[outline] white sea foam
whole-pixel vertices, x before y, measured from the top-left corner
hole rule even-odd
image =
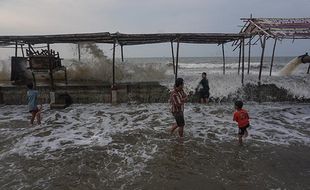
[[[139,152],[134,152],[141,159],[150,160],[157,150],[156,140],[164,141],[168,140],[170,136],[167,136],[157,139],[155,134],[163,134],[167,135],[167,129],[173,121],[173,119],[166,104],[141,105],[134,105],[128,106],[124,104],[116,107],[112,107],[104,104],[93,104],[91,105],[75,105],[62,111],[46,110],[43,114],[43,124],[35,127],[30,127],[28,123],[29,115],[26,111],[26,106],[6,106],[1,108],[1,135],[7,138],[17,138],[17,142],[13,146],[8,153],[13,154],[17,153],[26,156],[30,156],[43,154],[49,158],[50,152],[76,147],[84,146],[88,147],[99,146],[116,146],[124,138],[128,140],[128,148]],[[250,141],[265,142],[276,144],[289,144],[298,142],[306,145],[310,145],[309,135],[303,131],[310,127],[308,122],[309,106],[308,104],[294,106],[277,104],[271,105],[265,105],[249,104],[244,107],[248,110],[251,118]],[[206,106],[195,104],[187,104],[185,111],[185,116],[187,123],[186,129],[187,135],[196,138],[202,138],[206,141],[233,141],[236,137],[237,126],[232,120],[233,105],[215,105]],[[117,154],[125,159],[136,156],[126,150],[114,149],[113,148],[108,150],[108,154]],[[131,141],[130,135],[141,136],[141,142],[135,140]],[[15,110],[13,113],[6,110]],[[13,124],[17,122],[18,120],[18,125]],[[144,141],[147,139],[151,141]]]

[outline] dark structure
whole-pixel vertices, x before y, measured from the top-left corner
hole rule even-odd
[[[224,44],[236,41],[244,41],[245,35],[236,33],[169,33],[147,34],[132,34],[114,33],[105,32],[101,33],[70,34],[52,35],[42,35],[20,36],[0,36],[0,45],[4,46],[15,45],[15,55],[17,58],[17,50],[20,45],[23,56],[23,45],[28,45],[28,53],[30,66],[33,71],[37,70],[32,65],[39,59],[41,59],[39,55],[35,55],[29,54],[29,52],[36,52],[32,50],[32,45],[39,44],[47,44],[48,50],[43,52],[48,64],[49,70],[51,81],[51,88],[54,88],[53,78],[52,74],[54,70],[66,70],[62,66],[58,64],[60,61],[58,53],[56,57],[49,48],[49,44],[62,43],[72,43],[78,45],[78,50],[79,58],[80,60],[80,43],[90,42],[93,43],[107,43],[113,45],[113,73],[112,86],[115,86],[115,49],[118,44],[121,48],[121,59],[124,60],[123,48],[124,46],[148,44],[161,43],[170,43],[171,45],[173,67],[174,69],[175,78],[177,78],[178,73],[179,51],[180,43],[203,44],[213,44],[222,45],[223,57],[223,74],[225,74],[225,61]],[[176,52],[174,51],[174,44],[176,44]],[[244,58],[242,63],[244,64]]]
[[[248,57],[248,72],[249,74],[250,64],[251,45],[256,44],[259,40],[262,50],[261,55],[259,75],[259,85],[261,80],[262,66],[264,58],[265,48],[266,44],[266,40],[273,39],[274,41],[272,56],[270,68],[270,76],[271,76],[276,46],[278,40],[283,40],[288,39],[293,40],[310,39],[310,18],[252,18],[252,16],[249,18],[240,18],[245,23],[243,27],[240,32],[240,34],[244,34],[245,36],[249,36],[247,45],[249,46]],[[245,41],[237,41],[233,44],[240,48]],[[310,64],[309,65],[307,73],[309,74]],[[244,49],[242,52],[244,53]],[[240,69],[240,63],[239,66]]]

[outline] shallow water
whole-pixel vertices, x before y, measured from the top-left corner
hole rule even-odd
[[[233,106],[229,104],[212,104],[208,105],[192,104],[186,104],[185,115],[186,124],[184,141],[179,140],[175,134],[170,137],[168,130],[173,120],[168,108],[168,104],[146,104],[132,105],[124,104],[113,106],[106,104],[74,105],[64,110],[50,110],[44,104],[43,119],[43,124],[38,126],[29,126],[29,114],[26,106],[1,106],[0,113],[0,170],[0,189],[280,189],[307,189],[310,185],[309,179],[310,175],[310,104],[274,103],[259,104],[255,103],[246,103],[245,108],[249,110],[251,120],[250,135],[245,141],[244,146],[239,146],[237,142],[237,128],[232,119]]]

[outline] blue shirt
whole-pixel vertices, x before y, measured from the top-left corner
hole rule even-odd
[[[28,90],[27,93],[27,100],[29,111],[36,110],[37,108],[37,103],[38,91],[36,90]]]

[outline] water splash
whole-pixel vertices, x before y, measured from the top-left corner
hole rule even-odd
[[[287,76],[292,74],[298,66],[302,63],[301,59],[300,59],[297,57],[295,58],[288,63],[284,68],[279,71],[278,75],[281,76]]]

